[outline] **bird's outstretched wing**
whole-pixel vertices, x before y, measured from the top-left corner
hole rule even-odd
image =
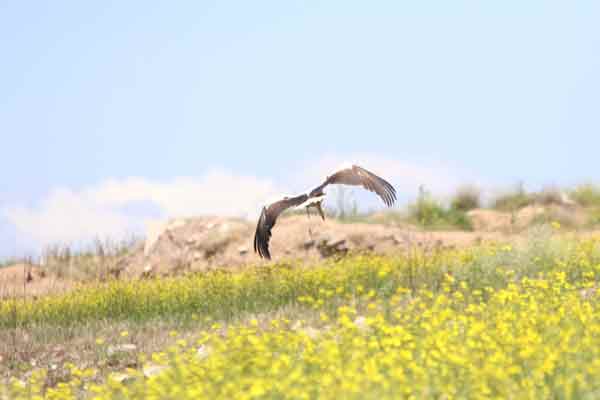
[[[366,189],[377,194],[387,206],[392,206],[396,200],[396,192],[394,187],[389,182],[369,171],[357,165],[353,165],[350,167],[339,170],[327,178],[325,182],[315,190],[321,190],[326,186],[330,184],[344,184],[349,185],[362,186]]]
[[[254,240],[254,251],[257,252],[262,257],[269,259],[271,258],[269,250],[269,241],[271,237],[271,230],[275,223],[278,216],[288,208],[296,206],[305,202],[308,198],[308,194],[302,194],[302,195],[290,198],[285,198],[281,200],[264,207],[257,224]]]

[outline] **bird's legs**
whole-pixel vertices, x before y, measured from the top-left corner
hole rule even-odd
[[[322,220],[326,220],[325,219],[324,213],[321,206],[322,201],[318,201],[320,202],[315,203],[315,207],[320,215],[321,216]]]
[[[321,201],[318,202],[314,203],[313,203],[306,206],[306,212],[308,217],[310,218],[310,214],[309,210],[311,207],[316,209],[318,213],[324,221],[325,219],[324,213],[321,206]]]
[[[306,206],[306,212],[309,219],[310,217],[310,209],[311,207],[316,208],[319,214],[324,221],[325,219],[324,213],[321,206],[322,201],[318,201],[318,202],[310,204]],[[308,233],[311,240],[311,241],[315,239],[313,237],[314,235],[312,230],[310,226],[308,229]]]
[[[325,219],[324,213],[321,206],[322,200],[311,204],[309,204],[305,207],[306,209],[307,217],[310,218],[310,208],[312,207],[316,208],[319,214],[324,221]],[[315,240],[313,239],[313,233],[311,228],[309,225],[308,232],[311,241]]]

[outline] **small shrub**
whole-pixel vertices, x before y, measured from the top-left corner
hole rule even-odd
[[[533,196],[525,191],[523,184],[519,184],[516,190],[502,195],[496,198],[493,202],[493,208],[498,210],[505,211],[515,211],[530,205],[534,202]]]
[[[587,225],[591,227],[597,227],[600,223],[600,207],[597,207],[593,209],[589,212],[588,219]]]
[[[579,186],[569,194],[575,202],[584,207],[596,206],[600,207],[600,187],[590,184],[588,184]]]
[[[451,202],[451,209],[466,212],[480,207],[481,201],[481,194],[479,189],[473,186],[463,186],[465,187],[459,188]]]
[[[409,216],[418,223],[424,226],[431,226],[443,217],[444,211],[441,205],[431,197],[430,193],[422,186],[419,189],[419,194],[415,203],[409,206]]]
[[[425,228],[451,228],[453,227],[465,230],[472,230],[472,226],[470,220],[464,211],[452,208],[448,209],[444,208],[440,203],[433,199],[429,192],[422,187],[419,187],[419,195],[415,203],[409,207],[409,219]]]
[[[552,187],[547,187],[543,189],[539,192],[534,195],[535,201],[536,203],[547,206],[552,204],[559,205],[564,204],[563,195],[561,191],[558,187],[550,186]]]
[[[462,230],[469,231],[473,230],[473,226],[471,221],[469,217],[465,211],[451,209],[446,212],[445,218],[449,226],[456,227]]]

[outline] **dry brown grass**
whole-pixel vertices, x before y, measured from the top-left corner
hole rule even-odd
[[[195,315],[191,315],[186,318],[172,319],[158,319],[139,323],[131,321],[95,321],[87,325],[80,325],[69,327],[45,326],[31,326],[26,329],[0,330],[0,381],[7,381],[10,377],[25,378],[33,369],[42,368],[49,371],[46,384],[51,387],[69,378],[68,364],[73,364],[81,368],[95,368],[98,379],[104,379],[111,372],[122,371],[127,368],[141,368],[143,364],[142,360],[147,359],[150,354],[163,351],[177,341],[184,340],[188,343],[193,343],[198,339],[199,333],[216,323],[227,326],[224,321],[204,319]],[[235,319],[227,321],[228,324],[247,323],[251,320],[257,320],[260,326],[267,327],[270,320],[285,318],[295,321],[301,320],[309,326],[319,319],[319,312],[299,305],[287,305],[273,311],[257,314],[242,315]]]

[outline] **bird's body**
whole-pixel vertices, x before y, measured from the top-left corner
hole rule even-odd
[[[296,209],[301,209],[303,208],[312,206],[323,201],[325,197],[325,195],[319,195],[321,196],[308,197],[308,199],[304,202],[296,207]]]
[[[268,246],[270,240],[272,227],[274,226],[277,218],[286,209],[294,207],[299,208],[306,208],[308,215],[310,208],[315,208],[323,219],[325,218],[321,205],[325,195],[324,189],[331,184],[344,184],[349,185],[362,186],[366,189],[377,194],[387,206],[392,206],[396,199],[396,192],[393,186],[382,178],[363,168],[356,165],[349,165],[351,166],[341,168],[332,175],[328,176],[322,184],[313,189],[308,193],[293,197],[286,197],[267,206],[263,207],[257,226],[254,239],[254,250],[262,257],[269,259],[271,258]]]
[[[320,196],[310,197],[303,203],[294,208],[300,210],[305,209],[308,217],[310,217],[310,208],[314,208],[324,221],[325,217],[322,207],[322,202],[326,196],[320,194]]]

